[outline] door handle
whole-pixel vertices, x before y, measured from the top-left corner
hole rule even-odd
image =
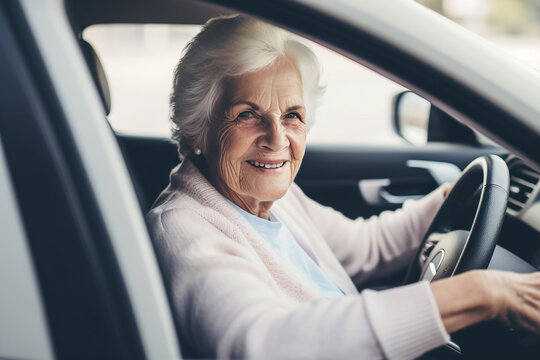
[[[439,186],[445,183],[450,183],[457,179],[461,174],[461,169],[453,163],[436,161],[416,160],[408,160],[406,163],[407,166],[411,168],[421,168],[427,170]]]
[[[425,196],[425,194],[415,195],[395,195],[390,193],[385,189],[383,188],[379,190],[379,195],[382,200],[389,204],[398,204],[398,205],[402,204],[406,201],[412,199],[419,199]]]
[[[358,183],[359,190],[362,197],[366,203],[372,206],[390,205],[400,205],[410,199],[417,199],[421,198],[426,194],[395,195],[386,190],[391,184],[391,180],[386,177],[381,179],[370,179],[360,180]],[[414,168],[419,168],[427,170],[438,186],[447,183],[452,182],[459,177],[461,173],[461,169],[453,163],[436,161],[414,160],[408,160],[406,163],[407,167]]]
[[[387,178],[381,179],[370,179],[360,180],[358,183],[360,193],[365,202],[372,206],[378,206],[387,204],[398,205],[403,204],[406,200],[413,199],[418,199],[423,197],[423,194],[399,195],[394,195],[387,191],[387,187],[391,185],[391,180]]]

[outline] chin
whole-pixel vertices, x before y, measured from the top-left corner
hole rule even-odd
[[[287,192],[288,188],[288,185],[287,187],[280,189],[270,188],[272,189],[258,188],[257,194],[254,197],[260,201],[274,201],[278,200],[284,196]]]

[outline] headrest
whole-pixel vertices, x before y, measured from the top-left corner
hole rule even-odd
[[[104,70],[100,61],[96,53],[91,45],[85,40],[81,39],[80,42],[83,53],[92,75],[99,93],[104,105],[107,116],[110,112],[111,106],[111,100],[109,88],[107,79]]]

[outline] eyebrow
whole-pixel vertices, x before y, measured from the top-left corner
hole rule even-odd
[[[235,101],[231,103],[229,107],[233,107],[240,104],[244,104],[249,106],[258,111],[260,108],[258,105],[250,101],[240,99]],[[301,110],[305,111],[305,106],[301,105],[294,105],[289,107],[288,107],[285,112],[288,112],[297,110]]]
[[[229,107],[232,107],[241,104],[249,105],[251,107],[256,110],[258,110],[260,109],[258,105],[252,102],[245,100],[239,99],[241,100],[237,100],[231,103]]]
[[[301,105],[296,105],[292,106],[288,108],[287,108],[285,112],[288,112],[297,110],[301,110],[305,111],[306,110],[305,106]]]

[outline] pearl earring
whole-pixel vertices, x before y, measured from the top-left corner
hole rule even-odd
[[[201,155],[202,151],[201,153],[201,149],[197,148],[195,148],[194,151],[195,155]]]

